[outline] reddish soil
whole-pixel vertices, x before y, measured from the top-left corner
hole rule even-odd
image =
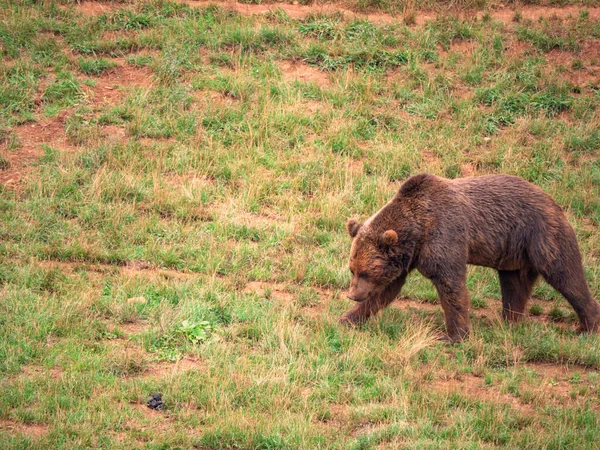
[[[315,83],[321,86],[327,86],[331,84],[328,74],[304,63],[291,61],[284,61],[279,64],[282,71],[283,77],[284,80],[289,82],[298,81],[302,82]]]
[[[284,303],[291,303],[294,299],[294,295],[288,292],[287,291],[285,285],[280,283],[275,283],[256,281],[254,281],[247,284],[243,291],[245,293],[254,293],[260,296],[264,296],[268,294],[276,301]]]
[[[479,44],[475,41],[463,40],[459,40],[453,42],[450,47],[450,51],[457,53],[459,53],[465,57],[472,55],[473,51]],[[443,51],[439,52],[443,54]]]
[[[11,420],[0,420],[0,433],[6,433],[13,434],[13,433],[26,435],[31,437],[34,439],[39,439],[47,434],[49,426],[45,424],[26,424],[18,422]]]
[[[269,293],[270,297],[280,305],[285,306],[293,303],[297,301],[298,297],[297,293],[292,293],[287,290],[286,285],[282,283],[278,283],[259,281],[254,281],[248,283],[243,290],[244,293],[254,293],[260,296],[265,296]],[[326,289],[311,287],[312,290],[317,292],[318,300],[309,305],[302,306],[300,309],[302,313],[310,317],[314,318],[324,313],[330,300],[336,296],[337,292]]]
[[[119,266],[107,264],[72,261],[74,262],[50,260],[36,261],[36,264],[45,267],[52,268],[56,267],[65,273],[71,273],[80,270],[102,274],[115,274],[119,273],[124,276],[132,277],[136,276],[150,278],[179,279],[187,279],[201,276],[198,274],[178,271],[174,270],[157,268],[146,262],[138,261],[133,261],[124,266]]]
[[[127,133],[125,128],[113,125],[107,125],[102,127],[102,132],[108,141],[114,143],[126,141],[127,137]]]
[[[491,15],[494,19],[507,23],[513,22],[513,20],[517,11],[521,13],[523,19],[537,20],[541,17],[556,17],[561,18],[578,17],[581,10],[585,10],[589,12],[589,17],[592,19],[596,19],[600,18],[600,8],[589,8],[582,6],[549,7],[545,6],[535,6],[529,5],[524,7],[515,9],[503,8],[492,12]]]
[[[120,325],[119,327],[127,337],[141,334],[147,331],[150,327],[148,324],[139,322],[132,322],[126,323]],[[126,303],[131,304],[130,299]]]
[[[463,177],[467,177],[474,176],[476,171],[476,170],[473,163],[463,163],[461,166],[461,174]]]
[[[557,50],[553,50],[543,55],[547,61],[547,71],[555,71],[558,77],[564,79],[577,86],[597,86],[600,82],[600,40],[586,40],[579,51],[574,52]],[[582,67],[578,68],[573,67],[575,62],[581,63]]]
[[[9,161],[9,167],[4,170],[0,170],[0,183],[9,186],[15,186],[21,181],[28,171],[31,163],[39,158],[44,153],[43,144],[62,151],[67,151],[73,149],[67,142],[67,138],[65,132],[65,122],[70,111],[63,111],[57,116],[50,118],[45,118],[33,123],[27,123],[16,127],[13,131],[16,135],[20,144],[20,148],[10,151],[3,151],[3,157]]]
[[[375,23],[388,24],[402,22],[401,14],[393,15],[386,13],[365,13],[355,12],[334,3],[330,3],[310,5],[304,5],[285,3],[246,4],[233,1],[194,1],[176,0],[192,7],[206,7],[212,4],[217,4],[227,9],[246,15],[265,14],[277,9],[282,9],[289,16],[298,20],[309,14],[331,14],[337,12],[341,12],[350,18],[355,17],[367,19]],[[489,12],[494,19],[507,23],[513,22],[516,10],[520,12],[523,19],[535,20],[542,16],[547,17],[555,16],[560,18],[577,17],[582,9],[588,10],[590,18],[595,19],[600,18],[600,8],[589,8],[577,6],[556,7],[536,6],[525,6],[517,9],[503,7]],[[128,4],[92,2],[84,2],[77,5],[77,10],[86,15],[99,15],[127,6]],[[427,11],[418,11],[415,15],[415,25],[421,25],[428,21],[433,20],[440,14],[456,14],[469,18],[476,17],[481,18],[483,12],[466,11],[456,12],[451,9],[439,12]]]
[[[570,395],[581,386],[590,385],[591,389],[596,389],[586,378],[588,374],[596,372],[578,367],[570,367],[553,364],[546,363],[542,364],[529,364],[516,367],[516,369],[525,368],[534,372],[540,377],[535,383],[525,382],[519,383],[519,393],[530,392],[544,404],[548,402],[563,404],[570,404],[580,401],[585,401],[585,397]],[[470,374],[460,374],[452,376],[446,375],[439,376],[430,384],[434,389],[443,394],[459,393],[475,399],[497,403],[505,403],[526,414],[533,412],[533,405],[525,403],[521,397],[514,396],[506,392],[501,392],[501,387],[496,384],[486,385],[484,379]],[[574,373],[580,373],[581,381],[574,381]]]
[[[235,98],[226,95],[220,92],[212,91],[200,90],[202,91],[195,91],[193,94],[194,100],[200,104],[211,105],[212,107],[217,106],[225,108],[233,104],[236,100]]]
[[[91,95],[95,104],[101,104],[103,103],[113,105],[119,103],[124,97],[124,88],[148,88],[152,87],[153,79],[153,73],[147,68],[128,65],[124,60],[117,59],[115,60],[119,65],[105,72],[98,77],[92,77],[97,83],[95,86],[86,88],[89,95]]]
[[[13,131],[17,137],[20,144],[20,148],[10,151],[2,149],[6,144],[1,144],[2,156],[9,162],[9,167],[0,171],[0,183],[6,186],[17,187],[19,183],[27,174],[33,161],[37,160],[43,153],[43,145],[47,145],[62,152],[73,150],[73,146],[69,145],[65,131],[65,122],[73,110],[69,109],[63,111],[55,117],[38,119],[37,122],[24,124],[16,127]],[[128,65],[122,60],[115,60],[120,64],[96,78],[97,84],[93,87],[84,87],[85,92],[91,97],[93,103],[115,104],[122,100],[124,95],[123,88],[136,87],[148,88],[152,86],[152,72],[146,68],[140,68]],[[120,140],[125,139],[125,130],[117,127],[109,128],[105,127],[104,132],[108,137]],[[42,85],[40,93],[44,90]]]
[[[424,311],[431,313],[443,313],[442,309],[440,304],[435,304],[426,302],[422,302],[404,297],[401,297],[393,302],[390,307],[402,310],[409,311],[417,310]],[[502,316],[502,309],[501,300],[496,299],[486,298],[487,306],[482,308],[471,308],[471,314],[479,319],[490,320],[504,323]],[[522,320],[526,322],[529,321],[539,322],[545,325],[567,329],[575,329],[576,324],[572,323],[567,320],[561,321],[554,321],[546,314],[535,316],[527,314]],[[569,312],[568,305],[565,300],[564,310]],[[546,313],[551,306],[545,305]],[[531,305],[539,303],[534,300]]]
[[[456,378],[440,378],[431,382],[430,386],[439,393],[446,395],[456,393],[462,394],[475,399],[497,403],[505,403],[524,413],[533,413],[533,409],[530,405],[520,402],[519,399],[511,395],[503,393],[496,387],[492,386],[486,386],[483,378],[476,377],[471,374],[464,374]]]
[[[187,356],[173,363],[169,362],[152,363],[144,373],[142,377],[159,378],[178,374],[192,370],[206,370],[206,365],[203,361],[195,357]]]
[[[76,9],[81,13],[86,16],[96,16],[111,12],[124,7],[130,6],[125,3],[113,2],[82,1],[77,3]],[[68,7],[66,4],[64,7]]]

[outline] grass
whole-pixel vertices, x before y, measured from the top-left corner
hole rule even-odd
[[[592,76],[599,62],[583,54],[598,37],[598,20],[584,13],[571,18],[527,22],[524,14],[504,24],[489,13],[483,21],[442,14],[422,25],[379,24],[338,14],[313,14],[297,20],[278,8],[259,16],[243,16],[216,6],[197,8],[162,1],[115,3],[100,15],[81,15],[81,6],[48,2],[24,4],[0,1],[0,284],[0,448],[239,448],[243,449],[350,448],[596,448],[599,437],[600,356],[598,336],[578,336],[569,304],[544,283],[537,284],[528,319],[512,327],[499,319],[500,291],[494,271],[472,267],[467,276],[472,302],[473,335],[460,345],[446,346],[435,341],[444,321],[433,286],[416,274],[409,279],[401,300],[358,330],[338,326],[337,317],[352,306],[343,294],[349,281],[346,218],[369,216],[386,202],[409,175],[426,171],[451,178],[491,173],[515,174],[535,183],[558,200],[576,230],[593,296],[600,298],[600,189],[598,88]],[[144,405],[151,394],[161,392],[166,408],[155,412]]]

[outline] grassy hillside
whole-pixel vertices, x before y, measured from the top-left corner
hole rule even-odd
[[[471,267],[468,279],[473,308],[473,334],[466,342],[449,347],[434,340],[444,321],[432,285],[414,273],[396,304],[359,329],[338,326],[337,317],[353,305],[343,295],[349,281],[346,218],[368,216],[381,207],[410,174],[428,172],[451,178],[492,173],[516,174],[540,186],[561,204],[577,233],[592,294],[600,300],[600,10],[592,8],[498,10],[458,17],[455,13],[355,16],[328,8],[288,5],[261,7],[156,2],[67,4],[0,0],[0,441],[0,448],[198,448],[202,449],[429,448],[596,448],[600,439],[600,337],[575,334],[576,318],[566,301],[544,283],[537,284],[527,320],[513,327],[500,321],[499,287],[494,271]],[[149,394],[161,393],[166,407],[158,412],[146,406]]]

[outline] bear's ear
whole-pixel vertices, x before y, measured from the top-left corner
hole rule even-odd
[[[356,237],[362,225],[362,224],[357,221],[354,219],[349,219],[347,223],[347,229],[350,236],[352,238]]]
[[[396,245],[398,242],[398,237],[397,233],[393,230],[388,230],[381,234],[380,239],[380,244],[385,247],[390,247]]]

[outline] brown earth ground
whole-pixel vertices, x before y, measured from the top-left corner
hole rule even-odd
[[[367,13],[353,11],[333,3],[329,3],[309,5],[302,5],[295,3],[275,3],[249,4],[232,1],[193,1],[177,0],[178,3],[187,4],[192,7],[205,7],[213,4],[217,4],[227,9],[248,15],[257,14],[264,14],[277,8],[282,10],[292,18],[300,19],[309,14],[341,12],[349,17],[366,18],[375,23],[392,23],[400,21],[402,16],[376,12]],[[578,15],[581,9],[589,10],[590,18],[596,19],[600,17],[600,8],[583,8],[578,6],[553,7],[525,5],[519,8],[501,8],[485,12],[495,19],[507,23],[512,22],[516,11],[520,12],[523,19],[530,19],[535,20],[542,16],[564,18]],[[123,7],[123,4],[86,1],[77,4],[76,9],[84,15],[91,16],[104,14]],[[414,21],[415,25],[421,25],[428,21],[436,18],[437,12],[417,11],[414,14]],[[471,10],[459,14],[468,17],[482,17],[483,12]],[[452,9],[448,9],[447,13],[452,13]]]

